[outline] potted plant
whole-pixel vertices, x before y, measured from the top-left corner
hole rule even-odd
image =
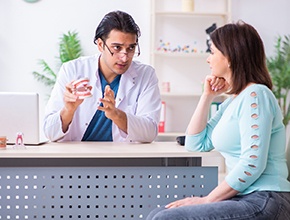
[[[275,55],[271,57],[267,58],[267,66],[273,81],[273,92],[278,101],[279,105],[281,108],[284,117],[283,122],[286,128],[287,124],[288,125],[290,118],[290,61],[290,35],[283,36],[278,36],[275,46]]]
[[[59,47],[59,56],[57,57],[58,61],[58,69],[60,68],[61,64],[79,57],[82,55],[82,50],[79,38],[78,37],[78,33],[74,31],[68,31],[68,33],[67,34],[63,34],[60,38]],[[32,73],[37,80],[43,83],[51,88],[54,86],[56,80],[57,74],[57,73],[52,70],[45,60],[41,59],[40,59],[38,63],[42,68],[42,73],[36,72],[37,71],[32,72]]]

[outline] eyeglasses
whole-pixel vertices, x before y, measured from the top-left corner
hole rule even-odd
[[[126,55],[128,58],[137,57],[140,55],[140,48],[138,43],[131,45],[127,48],[125,48],[126,52],[121,52],[124,50],[122,46],[117,44],[113,46],[112,51],[113,49],[113,53],[111,50],[105,42],[103,39],[103,41],[104,43],[111,55],[116,57],[118,58],[122,58]],[[135,50],[137,45],[137,53]]]

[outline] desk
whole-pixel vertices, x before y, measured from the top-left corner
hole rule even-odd
[[[70,142],[68,143],[50,143],[38,146],[29,146],[25,149],[20,150],[9,147],[5,150],[0,151],[0,219],[106,219],[110,220],[117,219],[145,219],[148,213],[154,208],[174,200],[183,198],[190,195],[201,196],[208,194],[217,184],[218,178],[218,167],[202,167],[202,157],[216,157],[220,154],[216,152],[201,153],[197,152],[189,152],[174,142],[156,142],[148,144],[101,142]]]

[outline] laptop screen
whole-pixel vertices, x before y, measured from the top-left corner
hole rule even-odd
[[[27,145],[36,145],[44,142],[43,134],[41,130],[39,112],[39,97],[38,93],[27,93],[5,92],[0,92],[0,136],[6,136],[8,140],[7,139],[7,144],[15,144],[17,133],[23,133],[23,143]]]

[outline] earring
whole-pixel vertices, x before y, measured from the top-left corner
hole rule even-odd
[[[228,68],[230,68],[230,62],[228,65]]]

